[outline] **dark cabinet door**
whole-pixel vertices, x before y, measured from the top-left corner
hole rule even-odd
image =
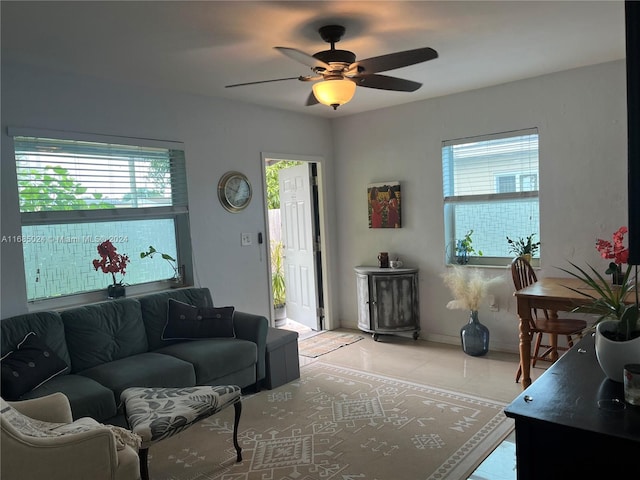
[[[413,331],[413,337],[417,340],[419,329],[418,270],[410,268],[398,269],[367,267],[356,267],[357,296],[358,306],[358,329],[374,333],[374,339],[378,338],[376,333],[389,333]]]
[[[372,309],[373,329],[381,332],[414,329],[416,325],[416,319],[414,309],[416,295],[415,282],[416,277],[413,273],[404,275],[375,275],[371,276],[372,295],[374,305]]]

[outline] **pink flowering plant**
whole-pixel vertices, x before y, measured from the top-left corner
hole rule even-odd
[[[627,227],[622,226],[613,235],[613,242],[597,239],[596,248],[604,259],[614,260],[609,264],[606,274],[621,275],[619,283],[613,285],[592,266],[588,265],[590,272],[572,263],[571,264],[579,273],[561,268],[560,269],[585,283],[590,289],[583,289],[567,288],[591,300],[586,304],[577,307],[571,311],[599,315],[594,325],[605,319],[617,319],[617,330],[613,332],[603,332],[603,334],[612,340],[623,341],[640,336],[638,325],[640,310],[637,303],[633,304],[627,302],[627,297],[635,287],[635,281],[631,275],[632,269],[629,264],[623,275],[621,265],[628,262],[628,250],[624,245],[624,236],[628,231]]]
[[[607,274],[616,274],[622,270],[621,265],[627,263],[629,254],[628,250],[624,245],[624,236],[628,231],[627,227],[621,226],[612,236],[613,243],[609,241],[601,239],[596,239],[596,247],[602,258],[613,260],[613,261],[609,263],[609,268],[604,272]]]
[[[106,240],[97,246],[97,250],[100,257],[101,258],[93,260],[93,266],[96,271],[100,269],[104,273],[109,273],[112,275],[113,285],[122,285],[122,280],[119,282],[116,281],[116,274],[118,273],[124,277],[126,273],[126,268],[131,259],[126,255],[117,253],[117,250],[110,240]]]

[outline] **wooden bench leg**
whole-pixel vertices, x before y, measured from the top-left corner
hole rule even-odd
[[[237,453],[237,462],[242,462],[242,456],[241,452],[242,450],[238,442],[238,428],[241,414],[242,410],[242,404],[240,399],[234,403],[235,416],[234,420],[233,443]],[[149,480],[144,478],[141,480]]]
[[[149,480],[148,459],[148,447],[143,449],[139,449],[139,456],[140,468],[141,480]]]

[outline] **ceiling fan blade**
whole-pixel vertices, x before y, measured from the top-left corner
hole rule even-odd
[[[358,86],[386,90],[412,92],[420,88],[423,84],[416,82],[399,78],[383,75],[370,74],[372,75],[358,75],[352,78]]]
[[[366,74],[372,74],[408,66],[437,58],[439,54],[434,50],[428,47],[398,52],[366,59],[356,62],[358,72]]]
[[[311,81],[319,79],[323,77],[300,76],[295,77],[291,77],[276,79],[258,81],[226,85],[225,88],[229,88],[234,87],[252,85],[266,83],[276,82],[296,79],[302,81]]]
[[[273,47],[281,53],[299,62],[312,68],[320,67],[326,70],[330,69],[330,66],[326,63],[318,59],[299,50],[293,48],[283,47]]]
[[[308,97],[305,105],[308,106],[310,106],[318,104],[319,102],[312,91],[311,91]]]

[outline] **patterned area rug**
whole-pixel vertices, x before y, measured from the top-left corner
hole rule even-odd
[[[299,355],[312,358],[318,357],[342,347],[356,342],[365,338],[359,335],[329,331],[325,331],[311,337],[300,340],[298,344],[299,348]]]
[[[239,440],[244,461],[236,463],[236,454],[232,444],[233,408],[229,408],[196,424],[182,433],[153,445],[149,451],[150,477],[155,480],[391,480],[464,480],[513,429],[513,421],[502,414],[505,404],[485,399],[327,364],[318,361],[302,367],[300,379],[270,391],[263,391],[243,399],[243,409],[239,430]]]

